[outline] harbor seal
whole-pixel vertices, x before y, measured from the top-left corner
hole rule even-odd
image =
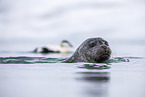
[[[99,38],[90,38],[84,41],[77,49],[72,56],[67,59],[64,61],[62,62],[65,63],[70,63],[81,62],[96,63],[101,63],[106,61],[110,58],[111,54],[111,50],[107,41],[103,39],[98,37]]]

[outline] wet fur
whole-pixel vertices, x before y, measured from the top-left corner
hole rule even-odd
[[[111,48],[110,50],[109,45],[107,41],[101,38],[90,38],[88,39],[81,44],[72,56],[64,61],[64,62],[68,63],[81,62],[97,63],[105,62],[106,61],[110,58],[111,54]]]

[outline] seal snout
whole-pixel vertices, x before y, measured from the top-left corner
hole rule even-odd
[[[94,60],[99,63],[107,61],[110,57],[110,55],[104,54],[100,56],[99,55],[98,59]]]
[[[103,62],[107,61],[110,57],[111,53],[111,48],[110,50],[109,46],[108,46],[102,45],[104,46],[101,46],[97,53],[98,56],[96,60],[95,58],[95,61],[100,63]]]
[[[104,54],[109,55],[111,54],[111,50],[110,49],[108,46],[101,46],[100,49],[100,54]]]

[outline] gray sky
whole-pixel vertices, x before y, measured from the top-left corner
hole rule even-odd
[[[145,1],[143,0],[87,0],[33,0],[1,0],[0,15],[0,36],[1,40],[8,41],[14,40],[14,39],[18,40],[25,39],[46,39],[50,40],[57,39],[69,39],[73,40],[78,39],[79,42],[86,38],[91,37],[96,37],[98,36],[113,40],[140,40],[144,40],[145,32]]]

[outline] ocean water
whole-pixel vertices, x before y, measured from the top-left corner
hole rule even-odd
[[[0,57],[0,96],[3,97],[61,97],[117,97],[144,97],[145,95],[144,91],[145,87],[144,88],[145,83],[144,80],[145,80],[144,76],[145,72],[145,57],[112,57],[108,63],[60,63],[64,60],[70,55],[54,54],[48,54],[44,55],[40,54],[19,52],[12,53],[4,52],[5,56]]]
[[[145,58],[145,11],[145,1],[143,0],[70,0],[7,0],[0,0],[0,97],[145,97]],[[31,53],[35,48],[40,46],[52,44],[60,45],[61,40],[65,39],[70,41],[74,45],[74,50],[86,39],[92,37],[101,37],[109,42],[112,52],[112,58],[106,63],[60,63],[73,54],[72,53],[66,54],[57,53],[55,54],[47,54]]]

